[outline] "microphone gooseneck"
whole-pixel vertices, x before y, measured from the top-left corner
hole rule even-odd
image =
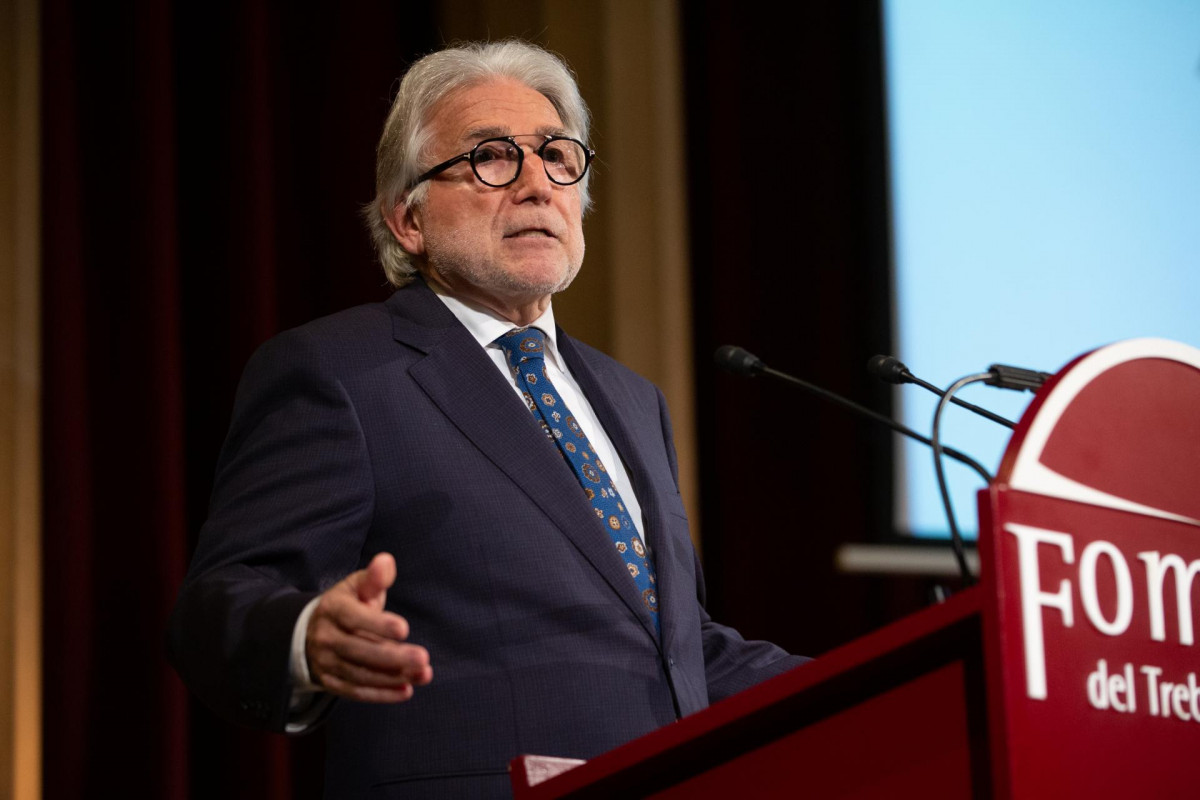
[[[869,373],[891,384],[912,383],[940,397],[944,397],[945,393],[936,386],[917,377],[898,359],[893,356],[877,355],[868,360],[867,367]],[[1013,430],[1017,423],[971,403],[952,396],[950,402],[998,424]]]
[[[931,440],[890,418],[834,393],[803,380],[772,368],[744,349],[733,345],[725,345],[715,350],[714,359],[718,366],[732,373],[749,377],[764,375],[800,388],[872,420],[927,446],[932,446]],[[972,458],[954,448],[943,446],[942,451],[948,456],[971,468],[987,483],[991,483],[992,477],[984,467]]]

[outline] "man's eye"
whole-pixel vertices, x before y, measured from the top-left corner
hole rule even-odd
[[[578,146],[571,142],[554,142],[544,148],[542,157],[546,165],[559,173],[575,176],[579,173],[584,155]]]
[[[481,164],[496,161],[515,161],[517,157],[517,148],[506,142],[488,142],[475,149],[475,164]]]

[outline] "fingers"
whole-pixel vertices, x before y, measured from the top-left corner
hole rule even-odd
[[[343,662],[385,675],[394,675],[407,682],[425,683],[422,677],[429,668],[429,656],[425,648],[418,645],[400,644],[392,641],[357,635],[335,635],[328,642],[328,650]]]
[[[420,646],[385,642],[376,643],[363,640],[354,641],[354,637],[342,637],[343,641],[336,642],[331,646],[314,648],[310,668],[313,675],[325,688],[339,693],[348,692],[348,696],[359,698],[362,694],[352,691],[357,689],[372,690],[387,690],[404,694],[405,687],[428,684],[433,677],[427,651]]]
[[[410,633],[408,623],[402,616],[383,610],[387,589],[395,582],[396,563],[390,554],[380,552],[364,569],[352,574],[323,594],[309,621],[305,647],[310,676],[315,683],[335,694],[366,702],[398,702],[411,698],[414,686],[427,684],[433,679],[428,651],[418,645],[404,643]]]
[[[395,641],[405,641],[409,635],[409,625],[403,617],[394,613],[377,609],[358,600],[352,595],[342,594],[331,590],[321,600],[313,616],[313,620],[319,623],[327,621],[346,633],[364,633]]]
[[[309,652],[310,667],[314,664],[329,671],[339,672],[335,664],[344,663],[376,672],[408,682],[420,682],[429,666],[429,656],[424,647],[399,642],[362,632],[347,631],[323,621],[310,627],[306,644]],[[388,680],[374,681],[380,685],[386,684]]]
[[[336,642],[327,647],[317,646],[310,648],[310,673],[315,683],[338,695],[369,702],[396,702],[408,699],[412,696],[413,686],[429,684],[433,675],[427,650],[419,646],[386,642],[351,641],[353,637],[343,637],[346,641]]]
[[[383,552],[376,555],[368,565],[366,569],[353,574],[347,579],[353,582],[357,596],[364,603],[378,603],[381,609],[387,591],[395,581],[396,573],[396,567],[393,555]]]
[[[324,686],[326,690],[343,697],[361,702],[382,703],[393,703],[406,701],[414,695],[414,689],[410,683],[394,689],[386,688],[365,687],[344,681],[334,676],[327,676]]]

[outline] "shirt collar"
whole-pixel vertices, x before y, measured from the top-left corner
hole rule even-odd
[[[428,285],[480,345],[486,349],[494,344],[495,340],[516,327],[513,323],[478,305],[445,293],[443,289],[431,280]],[[536,327],[542,331],[546,338],[546,352],[561,368],[561,362],[557,350],[557,331],[551,302],[543,314],[527,327]]]

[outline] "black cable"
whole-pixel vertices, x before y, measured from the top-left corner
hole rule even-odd
[[[969,586],[975,582],[965,558],[964,543],[957,524],[945,477],[942,456],[943,452],[947,450],[940,442],[940,421],[944,410],[950,402],[954,394],[962,388],[972,383],[984,381],[993,378],[993,372],[984,372],[964,377],[955,382],[947,389],[939,402],[933,418],[931,445],[938,484],[951,533],[952,548],[965,584]]]

